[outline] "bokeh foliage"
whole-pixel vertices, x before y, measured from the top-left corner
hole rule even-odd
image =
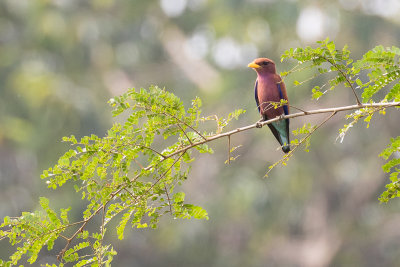
[[[244,110],[237,110],[231,113],[225,118],[219,118],[215,115],[205,117],[201,115],[202,101],[198,98],[194,99],[190,108],[185,109],[181,100],[173,94],[154,85],[148,89],[131,89],[126,93],[110,100],[114,116],[129,112],[123,123],[115,123],[102,138],[93,134],[77,140],[74,135],[62,139],[73,147],[63,155],[55,166],[43,172],[42,179],[46,179],[49,188],[56,189],[68,183],[73,183],[76,193],[80,193],[86,208],[82,213],[82,220],[71,223],[68,214],[71,208],[61,209],[59,216],[49,205],[49,200],[44,197],[40,198],[41,211],[25,212],[19,217],[5,217],[0,234],[1,239],[8,238],[11,244],[17,246],[17,251],[10,256],[10,260],[0,262],[7,265],[16,265],[23,255],[28,254],[28,263],[34,263],[43,247],[47,246],[48,250],[52,250],[56,239],[64,239],[66,246],[57,254],[61,265],[72,262],[78,266],[93,264],[100,266],[110,264],[116,252],[110,244],[102,244],[110,221],[117,220],[116,232],[119,239],[123,239],[125,227],[129,224],[133,228],[156,228],[162,215],[169,214],[176,218],[191,219],[208,219],[208,213],[202,207],[186,203],[184,192],[176,192],[175,188],[183,183],[190,174],[190,168],[194,159],[192,155],[194,149],[201,153],[214,153],[208,144],[221,134],[230,121],[242,114]],[[395,86],[377,103],[381,106],[364,105],[358,98],[354,87],[356,83],[369,97],[363,97],[363,101],[372,104],[372,89],[376,93],[391,82],[397,81],[399,77],[388,80],[387,76],[393,73],[400,73],[397,54],[398,48],[385,49],[381,47],[375,48],[354,64],[348,49],[336,50],[334,42],[327,39],[320,42],[317,48],[310,47],[290,49],[283,54],[282,59],[294,58],[298,65],[285,75],[306,69],[316,68],[319,74],[333,72],[333,77],[326,82],[330,85],[329,91],[341,84],[353,91],[357,106],[355,111],[345,117],[353,119],[352,126],[361,118],[369,123],[376,112],[384,114],[387,107],[399,107],[400,103],[387,101],[400,99],[399,93]],[[386,202],[391,198],[400,196],[398,175],[400,161],[394,157],[382,167],[387,172],[395,170],[390,176],[391,181],[379,200]],[[308,124],[293,131],[295,136],[302,134],[306,135],[302,140],[294,139],[292,143],[292,150],[278,162],[285,165],[298,146],[306,140],[305,150],[309,150],[311,134],[338,112],[334,111],[326,120],[313,128]],[[391,143],[380,155],[388,160],[392,154],[399,151],[399,137],[391,139]],[[97,214],[102,217],[97,231],[86,230],[88,225]],[[317,86],[312,90],[312,99],[319,99],[323,94],[317,94],[325,85]],[[209,121],[214,121],[214,131],[207,131],[199,127]],[[362,83],[357,75],[367,70],[370,80]],[[154,143],[161,138],[166,146],[161,150],[156,150]],[[342,139],[350,128],[346,124],[339,134]],[[324,69],[320,68],[325,62],[330,65]],[[72,234],[66,235],[65,232],[72,228]],[[304,63],[308,65],[304,68],[296,68]],[[296,85],[304,83],[295,81]],[[274,108],[287,103],[281,103]]]
[[[37,199],[45,194],[51,201],[50,206],[57,211],[71,205],[70,221],[81,220],[82,203],[69,182],[60,190],[48,191],[45,184],[37,178],[43,170],[57,163],[57,159],[69,148],[67,143],[61,141],[62,136],[74,134],[78,140],[85,135],[105,136],[112,123],[110,112],[103,104],[111,97],[122,94],[127,87],[146,88],[154,83],[173,91],[188,107],[193,96],[202,97],[204,114],[227,114],[234,109],[248,109],[239,122],[233,121],[227,129],[251,123],[258,119],[253,93],[254,73],[245,66],[257,56],[273,58],[279,71],[292,69],[292,60],[278,63],[280,55],[290,47],[314,45],[314,41],[330,36],[339,48],[348,43],[354,58],[360,59],[365,52],[378,45],[390,47],[399,43],[398,5],[396,1],[327,1],[260,0],[240,1],[175,0],[133,1],[115,1],[101,0],[81,1],[3,0],[0,6],[0,216],[21,216],[21,211],[40,209]],[[264,266],[266,262],[280,266],[306,265],[395,266],[400,259],[398,252],[399,201],[395,200],[381,206],[376,198],[384,189],[390,174],[380,171],[384,160],[375,156],[399,133],[397,111],[387,109],[387,116],[374,116],[368,131],[362,123],[355,124],[342,143],[335,141],[343,122],[336,116],[313,135],[309,153],[299,150],[285,168],[274,168],[268,180],[262,179],[268,166],[277,161],[281,155],[276,142],[267,130],[249,131],[231,139],[232,147],[241,144],[233,156],[241,155],[230,167],[222,164],[227,158],[226,140],[216,142],[214,155],[200,154],[189,178],[183,186],[188,201],[205,207],[211,219],[206,221],[161,219],[158,231],[127,231],[123,242],[115,242],[114,224],[106,236],[118,254],[112,262],[118,266]],[[304,110],[351,104],[355,101],[350,90],[336,90],[315,101],[310,101],[311,88],[325,83],[330,74],[320,76],[309,83],[293,86],[293,80],[303,81],[317,73],[305,70],[285,78],[291,104]],[[291,120],[292,129],[301,128],[306,122],[313,126],[321,122],[322,114]],[[42,250],[36,263],[57,262],[55,251],[65,246],[56,242],[53,251]],[[0,258],[6,259],[13,251],[7,242],[1,242]],[[177,14],[167,13],[162,3],[170,7],[182,7]],[[384,89],[373,98],[377,101],[388,92]],[[369,78],[360,76],[362,82]]]

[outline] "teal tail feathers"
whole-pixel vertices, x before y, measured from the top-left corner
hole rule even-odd
[[[288,153],[290,150],[289,132],[288,129],[288,122],[287,120],[284,120],[280,121],[274,122],[268,125],[272,131],[274,135],[281,145],[284,153]]]
[[[290,146],[289,145],[286,145],[282,146],[282,149],[284,153],[289,153],[290,151]]]

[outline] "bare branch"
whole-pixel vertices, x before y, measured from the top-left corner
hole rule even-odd
[[[166,184],[164,184],[165,192],[167,197],[169,208],[170,213],[172,214],[172,206],[170,197],[168,191]]]
[[[228,164],[230,164],[230,156],[231,158],[230,153],[231,141],[230,137],[232,136],[228,136]]]
[[[275,122],[280,120],[312,115],[318,114],[329,113],[335,112],[335,113],[344,111],[360,109],[365,108],[387,108],[396,106],[400,106],[400,102],[388,102],[386,103],[367,103],[359,105],[353,105],[333,108],[329,108],[312,110],[295,113],[260,122],[258,123],[262,126]],[[219,134],[209,137],[205,140],[200,141],[187,146],[168,155],[165,156],[168,158],[199,145],[215,140],[225,137],[257,127],[257,123],[255,123],[250,125],[246,126],[227,132]]]
[[[159,152],[155,150],[150,147],[138,144],[133,144],[131,145],[136,146],[150,150],[155,153],[164,158],[165,158],[165,155],[164,155]]]
[[[181,130],[191,145],[192,143],[193,145],[192,141],[188,136],[185,131],[180,125],[179,122],[177,125]],[[203,138],[204,140],[204,137]]]

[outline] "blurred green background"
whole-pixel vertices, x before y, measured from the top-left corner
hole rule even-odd
[[[327,37],[335,41],[338,47],[348,44],[355,59],[376,45],[400,46],[400,2],[396,0],[342,0],[338,1],[296,0],[140,0],[123,1],[103,0],[1,0],[0,9],[0,216],[18,216],[21,212],[35,209],[40,195],[50,196],[54,208],[72,206],[74,211],[71,216],[79,219],[83,206],[70,186],[51,192],[39,177],[41,171],[53,165],[68,147],[61,140],[62,136],[73,134],[79,137],[93,133],[102,137],[113,122],[107,100],[131,87],[140,88],[155,84],[175,93],[187,104],[196,96],[202,97],[205,115],[215,114],[222,116],[238,108],[246,109],[247,113],[230,127],[238,127],[254,123],[259,117],[255,104],[253,87],[256,74],[245,66],[256,57],[269,57],[277,62],[278,71],[289,70],[294,62],[279,63],[280,54],[290,47],[309,45]],[[209,221],[175,220],[169,216],[163,218],[158,229],[127,230],[123,241],[117,242],[114,228],[108,230],[108,240],[118,252],[112,266],[395,266],[400,260],[400,207],[398,199],[382,206],[377,199],[388,179],[381,169],[383,161],[378,155],[392,137],[399,135],[399,111],[390,110],[385,117],[374,118],[368,130],[362,123],[352,129],[342,143],[335,141],[339,130],[345,122],[338,115],[314,135],[310,153],[298,150],[286,168],[277,167],[267,179],[263,177],[269,166],[283,155],[269,129],[251,130],[232,137],[233,145],[244,145],[235,152],[241,156],[230,165],[225,165],[227,145],[225,140],[213,142],[216,153],[212,155],[199,155],[188,181],[183,187],[189,201],[208,209]],[[339,88],[318,101],[311,101],[311,84],[293,87],[293,77],[287,77],[286,83],[291,104],[306,109],[354,104],[349,88]],[[56,254],[64,245],[61,241],[53,252],[43,251],[37,265],[45,262],[56,263]],[[318,123],[323,116],[295,118],[291,123],[292,130],[306,122]],[[0,257],[5,259],[11,250],[6,240],[0,243]]]

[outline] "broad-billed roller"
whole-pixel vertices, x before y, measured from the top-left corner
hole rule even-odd
[[[255,98],[259,112],[260,112],[263,121],[289,114],[289,102],[283,105],[279,105],[281,99],[288,100],[285,84],[281,78],[276,72],[275,64],[271,59],[265,58],[257,58],[247,66],[253,68],[257,73],[257,78],[255,84]],[[290,151],[289,128],[289,119],[279,120],[268,125],[270,129],[282,147],[283,152],[287,153]]]

